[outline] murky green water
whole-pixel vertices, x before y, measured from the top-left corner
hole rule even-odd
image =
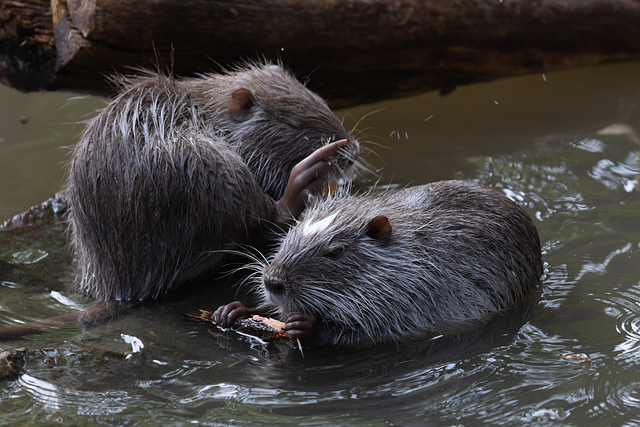
[[[74,144],[83,127],[79,122],[92,116],[92,113],[106,105],[104,99],[64,93],[38,93],[26,95],[0,84],[0,183],[0,218],[5,219],[49,198],[60,189],[70,146]]]
[[[475,180],[499,189],[525,206],[539,227],[547,270],[541,302],[524,302],[520,308],[468,336],[377,348],[364,351],[306,351],[304,355],[288,344],[265,345],[234,334],[212,333],[201,325],[182,321],[179,314],[217,306],[234,298],[234,291],[213,294],[211,283],[188,289],[169,302],[147,307],[106,324],[87,329],[72,327],[38,340],[1,342],[0,347],[41,347],[61,342],[131,353],[138,339],[145,349],[124,360],[106,357],[96,360],[78,357],[73,347],[28,358],[24,375],[0,382],[0,425],[16,426],[30,423],[88,425],[437,425],[568,425],[583,426],[634,425],[640,422],[640,195],[636,187],[640,141],[628,128],[598,132],[617,122],[640,130],[640,62],[517,78],[463,88],[444,98],[431,94],[356,108],[346,113],[346,127],[378,108],[357,125],[377,155],[368,159],[383,169],[379,183],[404,186],[451,178]],[[66,100],[71,96],[56,94],[22,96],[0,86],[0,179],[0,212],[6,218],[50,197],[60,187],[67,151],[58,147],[72,144],[80,128],[66,125],[101,105],[101,99]],[[0,321],[17,322],[71,310],[89,303],[52,280],[43,281],[25,274],[18,261],[0,269]],[[579,363],[562,358],[571,353],[585,353],[590,361]],[[30,116],[26,125],[18,121],[21,114]]]

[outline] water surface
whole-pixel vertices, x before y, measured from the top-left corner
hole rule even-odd
[[[640,194],[637,188],[640,117],[640,63],[634,62],[522,77],[459,88],[446,98],[433,93],[339,112],[348,128],[357,124],[373,154],[367,157],[380,171],[379,184],[403,187],[444,179],[470,179],[496,188],[523,205],[534,219],[542,240],[546,270],[541,299],[527,302],[475,332],[462,336],[383,346],[363,351],[305,351],[304,356],[289,343],[265,344],[231,333],[216,332],[180,319],[180,313],[214,308],[236,297],[235,290],[210,292],[217,284],[204,283],[173,296],[169,302],[148,306],[107,324],[89,328],[71,327],[37,340],[2,342],[0,347],[40,347],[67,342],[69,347],[28,359],[24,375],[0,382],[0,424],[14,426],[30,423],[88,425],[435,425],[635,425],[640,420]],[[0,86],[2,132],[0,138],[0,212],[6,218],[52,196],[62,183],[67,152],[59,147],[72,145],[81,127],[63,124],[78,120],[102,104],[102,99],[76,99],[64,94],[20,95]],[[26,274],[24,262],[41,262],[32,254],[0,269],[0,320],[13,323],[73,310],[91,303],[52,281]],[[125,360],[107,357],[96,360],[77,356],[80,346],[93,346],[131,355]],[[570,354],[585,354],[580,361],[566,360]],[[30,116],[26,125],[19,121],[22,114]],[[223,279],[232,286],[237,277]]]

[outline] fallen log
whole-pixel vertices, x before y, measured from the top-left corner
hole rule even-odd
[[[65,90],[109,94],[112,88],[105,82],[105,75],[114,71],[131,73],[134,66],[152,67],[159,61],[182,77],[213,70],[240,60],[262,56],[283,61],[301,78],[309,77],[309,86],[328,98],[333,107],[341,107],[434,90],[445,93],[460,85],[529,73],[563,69],[609,61],[640,58],[640,0],[435,0],[431,1],[399,0],[248,0],[243,2],[194,0],[3,0],[0,7],[0,81],[22,91]]]

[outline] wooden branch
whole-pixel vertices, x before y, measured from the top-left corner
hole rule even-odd
[[[257,337],[265,341],[271,341],[284,339],[288,337],[284,328],[285,324],[275,319],[267,318],[257,315],[253,315],[252,317],[244,319],[239,319],[233,324],[233,329],[243,333]],[[201,315],[197,316],[186,313],[183,313],[183,319],[190,321],[195,321],[203,323],[213,329],[218,328],[213,319],[213,312],[200,309]]]
[[[247,0],[242,2],[194,0],[52,0],[50,4],[40,0],[4,0],[0,9],[0,80],[23,91],[44,90],[71,90],[101,93],[110,93],[103,74],[115,71],[126,72],[133,66],[153,67],[157,60],[174,65],[175,74],[186,76],[213,70],[240,60],[265,56],[271,59],[280,58],[302,78],[310,74],[310,87],[329,98],[335,108],[431,90],[447,92],[459,85],[528,73],[562,69],[608,61],[640,58],[640,0],[435,0],[431,1],[401,0]]]

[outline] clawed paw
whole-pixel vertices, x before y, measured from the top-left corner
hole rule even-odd
[[[331,162],[331,158],[347,141],[346,139],[331,143],[318,149],[297,164],[292,170],[283,197],[278,203],[279,208],[284,216],[291,216],[296,219],[304,209],[305,205],[305,195],[311,191],[319,189],[324,183],[324,176],[330,171],[335,170],[335,166]]]
[[[302,342],[307,342],[312,338],[316,323],[314,317],[310,315],[302,313],[291,313],[287,319],[284,328],[288,335],[293,340],[299,340]]]
[[[228,328],[232,326],[237,320],[250,317],[251,313],[240,301],[236,301],[229,304],[221,306],[213,313],[213,320],[219,327]]]

